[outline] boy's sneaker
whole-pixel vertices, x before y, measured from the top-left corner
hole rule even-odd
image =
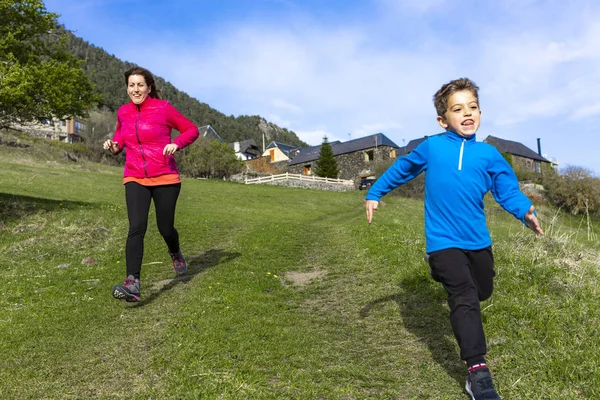
[[[472,372],[468,373],[465,387],[472,400],[502,400],[496,391],[493,383],[491,374],[488,368],[480,368]]]
[[[181,252],[182,251],[180,251],[176,253],[171,253],[169,250],[169,255],[171,256],[173,263],[173,268],[176,274],[180,276],[185,274],[186,273],[188,268],[187,263],[184,258]]]
[[[137,302],[141,300],[140,293],[140,280],[133,277],[133,275],[129,275],[122,285],[115,285],[112,290],[113,297],[117,299],[123,299],[129,302]]]

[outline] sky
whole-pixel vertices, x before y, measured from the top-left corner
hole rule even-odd
[[[381,132],[401,147],[414,139],[444,131],[437,123],[432,96],[445,82],[468,76],[480,87],[481,125],[476,137],[480,142],[489,135],[522,143],[536,152],[539,137],[543,155],[557,161],[561,168],[578,165],[600,177],[600,136],[597,128],[600,121],[600,3],[596,0],[461,0],[201,0],[45,0],[46,10],[60,14],[58,21],[86,41],[123,60],[145,67],[191,96],[227,115],[259,115],[296,133],[300,139],[313,146],[321,143],[325,135],[329,141],[345,141]]]

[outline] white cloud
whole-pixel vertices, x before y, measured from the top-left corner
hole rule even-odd
[[[278,115],[274,114],[269,114],[267,117],[268,121],[273,123],[280,127],[285,128],[289,128],[291,124],[291,122],[282,118]]]
[[[299,138],[303,141],[307,143],[312,146],[318,145],[322,143],[324,136],[327,136],[328,142],[341,141],[346,141],[348,138],[342,138],[338,137],[330,132],[322,129],[316,129],[314,130],[301,130],[295,131]]]
[[[600,115],[600,103],[595,103],[583,107],[579,109],[574,112],[571,118],[574,120],[578,120],[589,117],[596,116]]]
[[[443,6],[448,0],[378,0],[378,2],[384,9],[395,13],[412,14],[416,13],[419,14],[423,14],[432,10],[435,10]]]
[[[352,137],[356,138],[382,132],[387,132],[392,131],[399,130],[403,128],[402,124],[394,121],[390,121],[388,122],[384,122],[369,124],[364,124],[356,128],[352,132]]]
[[[178,88],[226,113],[253,113],[268,116],[270,120],[295,132],[307,143],[319,144],[325,134],[332,140],[346,140],[381,131],[399,144],[400,138],[408,140],[439,131],[431,98],[440,85],[459,76],[469,76],[480,85],[483,116],[482,132],[488,126],[502,128],[495,135],[529,143],[542,131],[549,150],[566,127],[575,141],[585,132],[595,131],[595,123],[600,110],[597,94],[600,90],[600,3],[589,0],[566,2],[535,0],[505,0],[501,2],[484,2],[469,0],[459,6],[446,0],[374,0],[353,17],[347,12],[338,20],[319,14],[318,4],[311,16],[309,8],[302,8],[302,17],[297,17],[293,2],[288,4],[289,13],[265,20],[246,19],[234,21],[224,16],[216,30],[208,23],[177,35],[177,30],[157,31],[154,35],[118,37],[118,46],[106,51],[147,67],[171,82]],[[584,160],[600,167],[594,156],[575,152],[573,163]],[[568,146],[557,144],[551,152],[562,159]],[[463,5],[469,13],[468,18],[459,21]],[[595,135],[589,135],[586,140],[600,145]]]
[[[302,113],[303,109],[293,104],[287,102],[281,99],[276,99],[271,102],[272,106],[278,108],[293,112],[294,113]]]

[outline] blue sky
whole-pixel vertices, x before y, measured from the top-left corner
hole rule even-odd
[[[542,152],[561,164],[585,167],[600,177],[599,136],[600,104],[600,2],[593,0],[502,0],[494,1],[468,0],[320,0],[78,0],[46,0],[46,9],[60,14],[59,21],[83,39],[122,59],[146,67],[192,96],[228,115],[257,115],[296,132],[301,139],[312,145],[319,144],[325,134],[331,140],[347,140],[381,132],[401,146],[413,139],[440,132],[431,96],[447,81],[466,75],[479,85],[482,120],[478,141],[490,135],[520,142],[537,152],[537,138],[541,139]]]

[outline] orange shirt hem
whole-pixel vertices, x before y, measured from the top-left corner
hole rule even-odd
[[[181,183],[181,179],[179,174],[167,174],[149,178],[145,178],[125,177],[123,180],[123,184],[131,182],[135,182],[143,186],[157,186],[174,184]]]

